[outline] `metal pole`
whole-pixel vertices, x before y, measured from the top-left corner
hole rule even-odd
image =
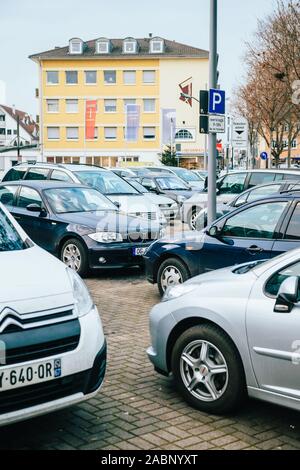
[[[21,161],[20,154],[20,118],[18,114],[17,117],[17,159],[19,163]]]
[[[212,224],[216,218],[216,152],[217,134],[212,132],[209,136],[208,151],[209,151],[208,166],[208,225]],[[210,43],[209,66],[209,88],[217,88],[217,0],[210,0]]]

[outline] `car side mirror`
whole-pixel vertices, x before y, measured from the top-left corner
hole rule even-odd
[[[221,235],[222,229],[216,225],[214,225],[210,227],[208,231],[209,236],[211,236],[213,238],[217,238]]]
[[[26,206],[26,209],[30,212],[40,213],[44,211],[43,207],[42,209],[38,204],[32,203],[34,204],[28,204],[30,205]]]
[[[293,276],[287,278],[281,285],[279,289],[274,309],[274,312],[281,313],[290,313],[297,302],[298,304],[299,295],[300,281],[297,276]]]

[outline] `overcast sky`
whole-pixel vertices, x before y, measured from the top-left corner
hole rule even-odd
[[[209,25],[209,0],[149,0],[145,2],[138,0],[15,0],[1,2],[0,31],[0,80],[4,81],[6,86],[6,104],[15,105],[33,115],[37,114],[37,101],[35,97],[35,89],[38,85],[36,64],[27,58],[31,54],[51,49],[57,46],[66,46],[70,37],[78,36],[87,41],[99,37],[147,37],[149,33],[204,49],[208,49]],[[250,39],[255,30],[258,18],[262,18],[274,8],[275,0],[219,0],[219,45],[218,50],[220,57],[219,68],[222,87],[230,93],[233,87],[242,79],[244,72],[242,59],[245,40]]]

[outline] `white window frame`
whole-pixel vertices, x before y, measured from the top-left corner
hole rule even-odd
[[[55,114],[59,113],[59,99],[51,98],[53,99],[48,99],[46,100],[47,106],[47,113],[50,114]],[[50,104],[54,105],[54,101],[56,105],[56,109],[54,110],[50,110],[49,107]],[[53,103],[50,103],[51,102]]]
[[[156,102],[155,98],[144,98],[143,101],[143,112],[147,114],[152,114],[156,112]],[[150,101],[154,103],[154,107],[153,110],[146,110],[145,104],[147,103],[145,102],[150,102]]]
[[[78,71],[76,70],[66,70],[65,73],[65,84],[69,86],[77,86],[79,82],[78,81]],[[67,79],[67,75],[69,72],[73,73],[77,73],[77,81],[73,83],[68,83]]]
[[[124,70],[123,73],[123,84],[129,86],[135,85],[136,83],[136,71],[134,70]],[[134,81],[130,82],[132,81],[127,82],[125,78],[126,76],[126,74],[133,74],[134,76]]]
[[[74,38],[69,41],[69,54],[74,55],[81,55],[83,51],[83,42],[81,39],[77,38]],[[79,44],[79,50],[75,50],[74,52],[74,45],[78,46]]]
[[[84,73],[85,85],[92,86],[98,85],[97,84],[97,70],[85,70]],[[88,82],[87,79],[87,74],[91,72],[94,72],[96,76],[95,78],[95,82]]]
[[[56,141],[60,140],[60,127],[58,126],[48,126],[47,129],[47,140],[50,141]],[[49,136],[49,132],[50,128],[52,130],[57,129],[58,131],[58,136],[56,137],[51,137]]]
[[[108,126],[104,127],[104,139],[107,141],[116,141],[117,139],[117,127],[115,126]],[[114,129],[115,131],[115,136],[111,137],[107,137],[106,132],[109,129]]]
[[[156,39],[152,39],[150,42],[150,53],[155,54],[157,53],[160,54],[164,52],[164,43],[163,39],[158,39],[158,38]],[[158,44],[160,45],[160,49],[159,50],[155,50],[154,48],[154,44]]]
[[[126,54],[136,54],[137,52],[137,41],[134,39],[125,39],[123,42],[123,53]],[[129,44],[134,46],[132,51],[129,51],[128,52],[127,47]]]
[[[156,127],[154,126],[144,126],[143,129],[143,140],[146,141],[155,141],[156,139]],[[154,136],[150,138],[145,137],[145,130],[147,129],[154,129]]]
[[[146,85],[152,85],[156,83],[156,71],[154,70],[143,70],[143,84]],[[152,72],[154,76],[154,81],[145,81],[145,74],[149,73]]]
[[[98,54],[108,54],[110,51],[110,44],[109,40],[99,40],[97,41],[96,42],[96,51],[94,51]],[[105,51],[100,51],[99,45],[104,45],[106,46]]]
[[[103,73],[104,85],[107,85],[112,86],[117,84],[117,74],[116,70],[104,70]],[[107,72],[114,72],[115,74],[115,81],[113,82],[109,82],[105,81],[105,73]]]
[[[78,99],[72,98],[68,98],[70,99],[66,99],[66,104],[65,102],[66,108],[66,113],[69,114],[75,114],[79,112],[79,103]],[[70,106],[70,103],[67,103],[71,101],[75,102],[76,100],[76,111],[68,110],[68,106]],[[75,105],[75,103],[72,104]]]
[[[109,99],[110,98],[106,98],[105,100],[104,98],[104,113],[109,113],[107,114],[116,113],[117,111],[117,100],[113,98]],[[112,100],[115,104],[115,109],[114,111],[110,111],[106,109],[107,103],[105,103],[109,101],[112,102]]]
[[[55,70],[50,70],[46,71],[46,82],[48,86],[55,86],[59,85],[59,71]],[[57,82],[49,82],[48,79],[48,74],[51,73],[55,73],[57,77]]]
[[[66,127],[66,140],[69,141],[78,141],[79,139],[79,127],[77,126],[70,126]],[[77,131],[77,135],[76,137],[72,137],[68,136],[68,130],[69,132],[72,128],[72,130],[76,129]]]

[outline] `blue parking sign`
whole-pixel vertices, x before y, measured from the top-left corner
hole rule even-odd
[[[216,89],[210,89],[209,92],[209,113],[212,114],[219,114],[224,115],[225,113],[225,91]]]

